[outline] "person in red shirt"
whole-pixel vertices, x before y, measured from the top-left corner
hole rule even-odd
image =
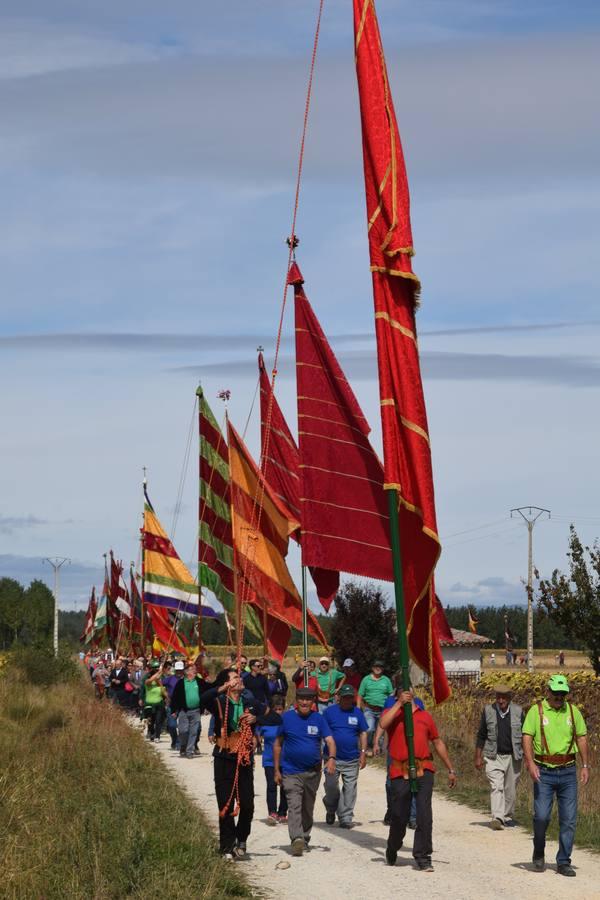
[[[428,712],[417,708],[411,691],[402,691],[392,707],[383,711],[380,718],[380,725],[388,734],[388,751],[390,755],[391,801],[391,822],[386,851],[386,861],[388,865],[395,865],[398,851],[402,846],[409,819],[412,799],[408,777],[408,750],[404,726],[404,705],[411,702],[414,728],[414,746],[418,788],[416,799],[417,806],[416,825],[413,846],[413,856],[420,871],[434,871],[431,860],[432,848],[432,795],[435,769],[432,756],[431,744],[448,771],[449,787],[455,787],[456,777],[445,743],[440,737],[434,720]]]
[[[362,677],[356,669],[354,661],[350,658],[346,658],[341,666],[345,676],[345,684],[350,684],[355,690],[355,698],[356,696],[362,680]]]
[[[297,688],[300,687],[304,687],[304,671],[308,670],[308,682],[307,686],[317,694],[319,686],[315,673],[316,664],[314,660],[309,659],[307,660],[302,660],[297,669],[292,676],[292,679]]]

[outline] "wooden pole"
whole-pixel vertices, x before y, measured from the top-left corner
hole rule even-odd
[[[399,521],[398,496],[396,489],[387,490],[389,509],[391,543],[393,563],[395,600],[400,664],[402,676],[402,685],[404,692],[411,689],[409,662],[409,653],[405,611]],[[409,773],[410,789],[412,793],[416,793],[418,789],[417,774],[414,747],[414,727],[411,703],[405,703],[404,708],[404,726],[409,758]]]

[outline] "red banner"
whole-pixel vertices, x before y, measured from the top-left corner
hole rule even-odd
[[[437,531],[430,444],[416,335],[415,311],[420,285],[412,269],[413,250],[408,181],[374,4],[373,0],[354,0],[355,51],[361,115],[370,260],[373,282],[384,455],[385,488],[398,491],[407,627],[411,652],[418,664],[431,675],[436,700],[446,699],[449,689],[433,621],[435,610],[433,574],[441,549]]]

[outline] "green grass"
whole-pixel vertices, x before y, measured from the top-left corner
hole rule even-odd
[[[138,732],[131,729],[117,710],[95,700],[86,681],[42,687],[17,681],[15,672],[0,680],[0,832],[3,836],[2,863],[2,897],[8,900],[122,900],[126,898],[158,897],[225,898],[254,896],[237,871],[217,858],[215,840],[203,816],[166,771]]]

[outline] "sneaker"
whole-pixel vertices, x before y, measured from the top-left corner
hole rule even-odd
[[[434,870],[430,857],[425,859],[421,859],[417,860],[417,867],[419,871],[429,872],[433,872]]]
[[[351,829],[354,827],[353,822],[349,821],[339,822],[339,827],[343,829]]]
[[[569,864],[561,864],[563,865],[558,865],[556,870],[558,874],[569,877],[576,877],[576,872],[573,867]]]
[[[179,752],[179,756],[185,759],[186,753],[184,750],[180,750]]]
[[[222,859],[228,861],[232,861],[234,860],[234,856],[232,852],[223,852],[220,854]]]
[[[275,813],[270,813],[268,816],[266,821],[267,825],[272,826],[276,826],[279,820],[277,814]]]
[[[186,753],[185,756],[186,759],[192,759],[194,758],[194,754],[192,753],[193,754]]]
[[[298,857],[302,856],[305,849],[305,843],[303,838],[297,838],[292,841],[291,846],[291,852],[292,856]]]
[[[390,826],[391,824],[391,814],[389,810],[387,810],[383,820],[383,824],[386,826]]]
[[[281,824],[287,824],[288,819],[287,814],[283,815],[278,815],[278,822]]]
[[[544,856],[537,857],[533,856],[532,860],[534,869],[535,871],[542,872],[545,870],[545,860]]]
[[[410,818],[408,824],[408,828],[415,831],[417,823],[415,818]]]
[[[246,858],[246,842],[238,842],[233,849],[234,858],[239,860]]]
[[[397,859],[397,851],[392,849],[387,845],[385,853],[386,864],[389,866],[395,866]]]
[[[335,813],[333,812],[327,812],[326,815],[326,824],[331,825],[335,824]]]
[[[492,830],[500,831],[499,830],[504,830],[504,824],[502,820],[498,818],[493,818],[490,826]]]

